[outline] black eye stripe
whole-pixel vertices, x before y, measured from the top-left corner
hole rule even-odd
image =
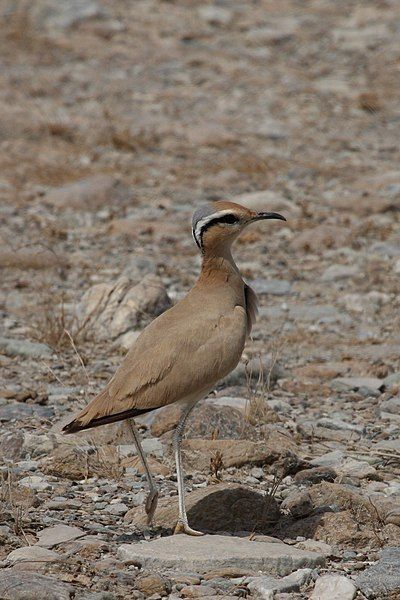
[[[212,226],[219,223],[228,224],[234,224],[239,222],[239,218],[232,214],[233,213],[230,213],[217,217],[207,222],[202,226],[200,231],[198,235],[200,239],[197,239],[196,233],[194,228],[192,232],[196,243],[199,248],[203,251],[203,236],[205,232]]]

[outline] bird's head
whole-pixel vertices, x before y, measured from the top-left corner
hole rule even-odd
[[[209,249],[224,246],[229,248],[232,243],[238,236],[245,227],[254,222],[266,219],[278,219],[286,221],[285,217],[276,212],[258,212],[247,208],[236,203],[224,201],[216,201],[203,206],[196,210],[193,216],[192,225],[192,231],[195,242],[203,254]]]

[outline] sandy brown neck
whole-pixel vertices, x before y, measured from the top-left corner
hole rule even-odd
[[[199,281],[203,282],[207,282],[211,279],[229,282],[243,283],[243,281],[239,270],[232,256],[230,245],[221,245],[220,247],[214,246],[210,249],[204,252],[203,259]]]

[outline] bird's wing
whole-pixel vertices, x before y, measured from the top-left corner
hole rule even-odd
[[[197,392],[207,391],[237,365],[244,347],[246,332],[246,310],[241,306],[236,306],[229,312],[223,315],[206,316],[202,315],[196,318],[190,310],[185,314],[174,315],[175,306],[151,323],[142,333],[107,386],[73,421],[79,429],[92,426],[91,422],[114,415],[123,418],[151,410],[185,398]]]

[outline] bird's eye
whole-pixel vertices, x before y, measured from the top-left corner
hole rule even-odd
[[[227,214],[222,217],[221,216],[218,220],[219,223],[234,224],[238,222],[239,220],[235,215],[231,214]]]

